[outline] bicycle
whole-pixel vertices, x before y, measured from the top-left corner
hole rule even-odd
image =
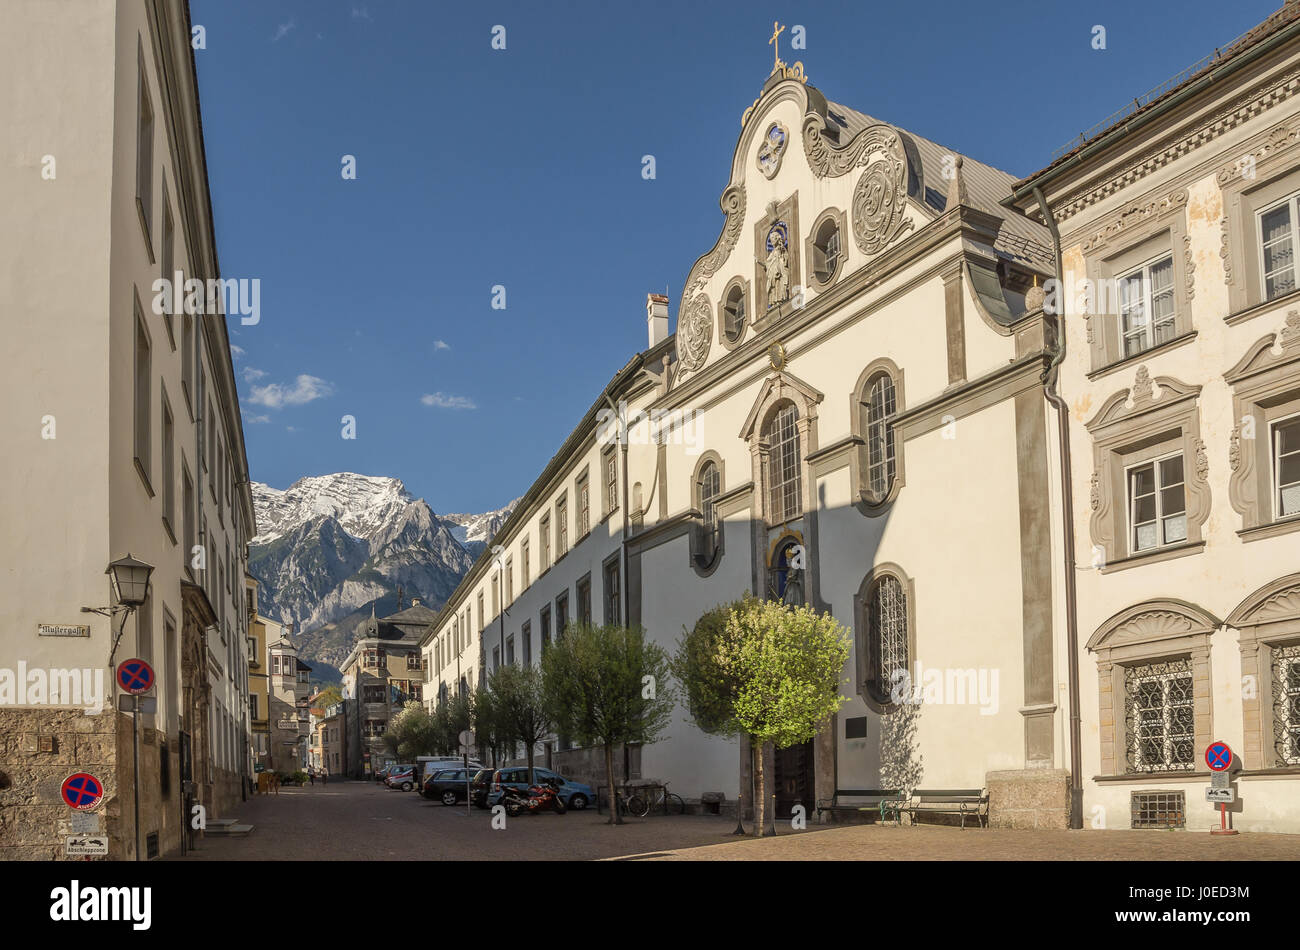
[[[668,782],[661,785],[643,786],[640,791],[631,795],[627,800],[626,808],[633,817],[642,818],[647,817],[652,809],[662,807],[664,814],[681,815],[685,813],[685,802],[681,797],[668,791]]]

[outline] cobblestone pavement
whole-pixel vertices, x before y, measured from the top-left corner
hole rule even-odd
[[[246,838],[206,838],[184,860],[515,860],[538,859],[737,860],[1300,860],[1300,836],[1255,834],[1219,838],[1200,831],[1177,832],[1091,831],[1068,832],[877,826],[811,826],[804,832],[785,831],[774,839],[733,838],[734,819],[693,816],[629,819],[624,826],[611,828],[593,811],[542,814],[509,819],[505,830],[492,830],[490,813],[476,808],[468,817],[463,804],[453,808],[371,782],[339,782],[281,791],[279,795],[255,796],[229,816],[256,827]]]

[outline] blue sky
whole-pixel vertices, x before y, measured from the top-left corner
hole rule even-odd
[[[192,22],[205,26],[207,49],[196,51],[209,174],[223,276],[261,280],[261,323],[231,326],[252,478],[283,488],[300,476],[345,471],[397,476],[439,512],[487,510],[524,492],[615,371],[646,343],[644,294],[667,289],[674,318],[681,284],[694,260],[712,246],[723,220],[718,206],[745,111],[770,73],[772,20],[804,26],[808,48],[792,52],[783,33],[782,59],[803,61],[810,80],[828,97],[1021,176],[1048,164],[1054,148],[1267,17],[1281,2],[1095,1],[1069,6],[1037,2],[821,3],[493,3],[192,0]],[[493,286],[506,287],[506,310],[491,309]],[[492,27],[505,26],[506,50],[491,49]],[[640,177],[645,154],[656,156],[656,179]],[[343,155],[356,158],[356,180],[342,179]],[[341,438],[345,413],[356,418],[356,439]],[[1096,24],[1106,27],[1106,49],[1091,47]]]

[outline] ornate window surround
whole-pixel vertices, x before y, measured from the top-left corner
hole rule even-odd
[[[846,213],[833,207],[827,207],[815,219],[804,241],[805,259],[808,263],[808,281],[811,288],[819,292],[829,289],[843,273],[846,267],[848,234]],[[839,235],[840,250],[834,267],[825,280],[819,279],[813,264],[820,252],[817,242],[817,235],[828,221],[832,222]]]
[[[1279,578],[1263,586],[1247,597],[1226,619],[1225,624],[1237,630],[1243,678],[1253,677],[1256,687],[1252,695],[1242,694],[1242,712],[1244,723],[1243,765],[1249,770],[1279,768],[1274,742],[1271,664],[1272,650],[1277,647],[1300,643],[1300,573],[1293,573]],[[1298,767],[1286,765],[1287,770],[1300,772]]]
[[[1124,707],[1126,669],[1181,657],[1189,658],[1192,666],[1194,733],[1194,748],[1203,749],[1214,739],[1210,669],[1211,635],[1223,625],[1216,617],[1197,605],[1174,599],[1156,599],[1133,605],[1117,613],[1102,624],[1087,642],[1086,649],[1097,655],[1099,691],[1098,723],[1101,747],[1100,768],[1102,777],[1123,776],[1129,737],[1126,733]],[[1128,774],[1149,781],[1164,775],[1184,781],[1195,770],[1164,773],[1137,772]]]
[[[1133,388],[1114,393],[1085,425],[1093,439],[1094,467],[1091,484],[1091,536],[1093,544],[1104,551],[1102,574],[1200,552],[1205,546],[1201,528],[1210,515],[1211,502],[1205,446],[1199,435],[1199,386],[1189,386],[1169,376],[1151,379],[1144,364],[1138,368]],[[1175,450],[1183,453],[1187,526],[1187,540],[1136,554],[1131,552],[1125,467]],[[1152,395],[1152,381],[1160,389],[1159,398]]]
[[[1229,498],[1234,509],[1242,515],[1242,528],[1236,533],[1246,542],[1300,530],[1300,517],[1277,519],[1274,515],[1273,461],[1270,428],[1273,422],[1300,411],[1300,311],[1293,310],[1288,313],[1285,326],[1279,334],[1269,334],[1254,343],[1237,364],[1223,375],[1233,394],[1233,425],[1229,447],[1229,462],[1232,472],[1229,484]],[[1243,425],[1253,426],[1254,438],[1244,438]],[[1281,346],[1281,355],[1274,355],[1274,346]]]
[[[717,309],[717,335],[720,343],[726,351],[736,349],[744,340],[748,326],[754,322],[753,301],[750,281],[738,274],[730,280],[720,294]],[[746,310],[745,317],[735,338],[730,338],[727,333],[727,307],[733,292],[738,287],[741,291]]]
[[[878,713],[885,713],[894,705],[890,700],[890,684],[877,683],[869,663],[872,653],[869,644],[871,630],[868,610],[873,590],[877,583],[886,577],[894,578],[900,585],[906,600],[907,650],[909,672],[915,669],[916,653],[916,603],[914,579],[908,576],[899,565],[890,562],[874,566],[865,576],[853,598],[854,646],[857,693],[872,710]]]
[[[716,510],[717,499],[725,490],[725,464],[719,453],[712,449],[701,454],[692,472],[690,492],[693,525],[689,535],[689,551],[692,568],[699,577],[708,577],[716,571],[725,552],[724,545],[725,532],[721,515]],[[707,566],[701,566],[705,553],[703,549],[703,535],[704,525],[702,504],[699,493],[699,483],[704,467],[710,463],[717,467],[719,479],[719,494],[714,498],[717,533],[713,555]]]
[[[869,517],[879,515],[893,503],[904,483],[904,442],[901,430],[895,428],[895,474],[888,493],[881,500],[874,497],[869,484],[869,432],[863,421],[863,412],[869,404],[867,399],[869,386],[874,379],[883,373],[889,375],[894,383],[896,416],[906,408],[903,370],[888,357],[881,357],[870,363],[859,376],[850,395],[850,423],[853,436],[858,445],[850,458],[850,472],[851,484],[856,487],[857,499],[855,506],[861,513]]]
[[[1285,126],[1271,130],[1274,141],[1252,153],[1254,176],[1249,178],[1245,173],[1248,167],[1240,159],[1220,169],[1217,177],[1222,191],[1224,214],[1221,224],[1223,245],[1220,254],[1223,259],[1231,314],[1273,302],[1265,299],[1260,256],[1261,252],[1257,218],[1258,211],[1284,197],[1300,190],[1300,167],[1296,166],[1295,154],[1290,142]],[[1283,133],[1283,139],[1275,139],[1279,130]]]
[[[815,507],[815,480],[807,458],[818,450],[817,421],[817,407],[823,397],[821,393],[783,369],[768,376],[738,436],[750,446],[753,482],[757,489],[754,493],[753,518],[764,524],[768,523],[768,485],[766,476],[770,447],[763,433],[772,414],[784,403],[792,401],[798,412],[797,426],[800,445],[800,471],[802,498],[802,517],[806,517]]]
[[[1193,278],[1194,271],[1185,210],[1188,191],[1181,189],[1145,205],[1134,204],[1082,242],[1086,273],[1093,289],[1093,302],[1085,316],[1090,356],[1089,375],[1093,377],[1131,361],[1140,360],[1193,339],[1196,334],[1191,321],[1191,301],[1194,295]],[[1127,356],[1123,353],[1123,336],[1118,308],[1118,278],[1167,253],[1172,258],[1175,311],[1175,330],[1172,338]]]

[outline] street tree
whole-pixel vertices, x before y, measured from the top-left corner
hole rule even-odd
[[[557,731],[583,745],[602,745],[604,753],[612,824],[622,824],[615,796],[613,749],[620,744],[650,744],[658,739],[669,724],[675,702],[667,654],[659,645],[649,641],[642,628],[574,623],[567,628],[563,638],[552,644],[543,654],[542,665],[544,703]]]
[[[847,699],[839,693],[850,648],[850,634],[829,614],[819,614],[810,606],[793,607],[771,601],[749,600],[729,613],[722,647],[739,651],[734,661],[727,655],[724,668],[731,669],[740,685],[731,708],[735,723],[750,739],[756,788],[755,812],[756,834],[761,837],[765,834],[766,788],[762,750],[767,742],[780,749],[811,740]]]
[[[489,685],[499,725],[508,743],[522,742],[526,752],[529,785],[534,783],[534,753],[536,745],[544,740],[553,730],[553,724],[546,707],[540,667],[507,665],[499,668],[490,678]]]

